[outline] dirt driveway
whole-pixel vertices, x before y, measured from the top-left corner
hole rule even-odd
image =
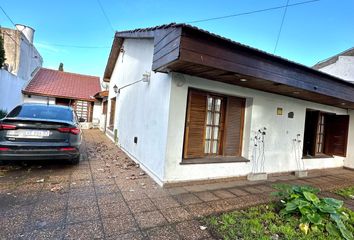
[[[201,230],[198,218],[208,215],[257,204],[269,201],[269,193],[273,190],[269,185],[275,181],[281,181],[318,186],[325,190],[344,185],[354,184],[354,175],[352,171],[341,169],[314,172],[309,178],[300,180],[285,178],[278,178],[264,183],[234,182],[162,189],[119,149],[98,130],[84,130],[83,158],[82,162],[76,166],[67,165],[60,162],[30,162],[25,165],[18,163],[0,163],[0,239],[152,239],[213,239],[207,230]]]

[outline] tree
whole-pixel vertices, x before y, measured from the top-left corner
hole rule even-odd
[[[63,63],[60,63],[59,66],[58,70],[60,71],[64,71],[64,67]]]
[[[5,57],[4,42],[3,38],[0,33],[0,68],[2,67],[6,59]]]

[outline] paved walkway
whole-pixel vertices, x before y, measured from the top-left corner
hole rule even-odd
[[[262,203],[269,201],[269,194],[272,190],[271,185],[275,182],[289,182],[299,184],[308,184],[319,187],[325,191],[335,188],[354,184],[354,172],[342,169],[328,170],[312,172],[308,178],[299,180],[293,177],[278,177],[262,183],[253,183],[242,181],[213,184],[196,185],[166,189],[162,189],[108,139],[99,130],[88,130],[84,132],[83,161],[77,166],[72,166],[57,162],[52,163],[44,162],[31,162],[25,166],[12,163],[0,166],[0,239],[155,239],[212,239],[207,230],[201,230],[198,220],[200,217]],[[354,209],[354,201],[348,201],[346,205]],[[328,191],[323,195],[332,195]]]

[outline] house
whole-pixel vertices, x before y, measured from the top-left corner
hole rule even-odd
[[[43,65],[43,59],[33,43],[34,33],[35,29],[24,25],[17,24],[16,29],[0,28],[0,34],[4,41],[4,47],[6,60],[3,67],[0,66],[0,108],[9,111],[19,104],[23,102],[22,89],[33,76],[34,71]]]
[[[182,182],[250,176],[261,173],[272,174],[296,172],[300,173],[305,170],[343,167],[354,168],[354,150],[353,146],[354,142],[354,85],[341,79],[314,69],[262,51],[186,24],[169,24],[156,27],[116,32],[104,74],[104,81],[109,83],[107,123],[106,135],[113,140],[161,185],[173,184]]]
[[[327,73],[338,77],[351,82],[354,83],[354,47],[353,47],[336,55],[324,60],[319,62],[315,65],[312,67],[314,68]]]
[[[99,123],[101,111],[101,103],[94,98],[95,94],[101,91],[99,77],[61,71],[44,68],[40,68],[28,84],[23,90],[24,98],[24,102],[30,102],[54,104],[69,106],[73,107],[78,117],[79,118],[85,121],[84,127],[88,128],[92,127],[92,123],[98,125]]]

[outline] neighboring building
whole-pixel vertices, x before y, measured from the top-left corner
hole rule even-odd
[[[94,96],[101,105],[101,109],[97,108],[97,113],[94,113],[94,116],[99,116],[99,126],[100,130],[105,131],[106,127],[107,120],[107,116],[108,98],[108,93],[110,93],[106,90],[99,92]]]
[[[244,45],[189,25],[181,24],[171,24],[156,27],[116,33],[104,75],[104,81],[109,82],[107,125],[106,134],[145,169],[161,185],[171,183],[196,180],[218,179],[248,175],[252,173],[281,173],[303,170],[342,167],[354,168],[354,148],[349,146],[354,146],[354,85],[341,79],[302,65]]]
[[[334,56],[319,62],[312,68],[314,68],[327,73],[338,77],[343,79],[354,83],[354,48],[351,48]]]
[[[24,85],[32,78],[35,71],[42,66],[43,60],[41,56],[33,44],[34,30],[28,26],[20,25],[16,25],[16,29],[0,28],[0,33],[4,40],[4,46],[6,58],[5,65],[0,71],[0,109],[10,110],[23,101],[21,91]]]
[[[44,68],[42,68],[37,71],[35,75],[23,91],[24,97],[24,102],[32,102],[54,104],[69,106],[72,106],[76,112],[78,117],[84,119],[86,123],[99,122],[101,109],[101,103],[94,98],[95,94],[101,90],[99,77],[66,72]],[[91,127],[91,124],[87,124],[86,127]]]

